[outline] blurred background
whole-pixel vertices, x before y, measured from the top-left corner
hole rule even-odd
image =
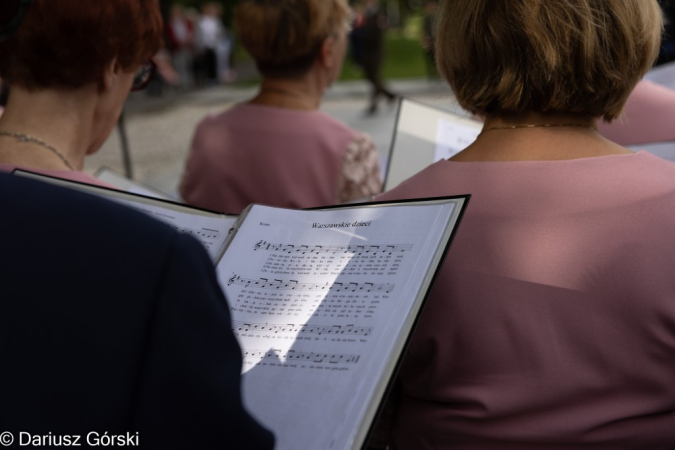
[[[98,152],[86,159],[85,171],[92,174],[104,166],[177,199],[177,186],[182,176],[195,125],[207,115],[223,111],[237,102],[246,101],[256,94],[259,77],[252,59],[241,46],[233,26],[233,14],[238,0],[160,0],[165,24],[165,46],[155,58],[159,70],[147,90],[130,94],[118,128]],[[398,96],[403,96],[451,111],[460,112],[448,87],[438,76],[433,58],[434,16],[438,2],[431,0],[380,0],[379,5],[382,24],[384,45],[381,74],[385,84]],[[357,62],[358,47],[359,11],[364,7],[364,2],[351,2],[354,12],[349,49],[340,78],[324,96],[321,109],[353,128],[371,135],[380,154],[381,166],[385,167],[396,120],[396,102],[389,102],[375,112],[368,109],[370,85],[364,77],[364,70]],[[672,19],[675,0],[661,0],[667,22],[659,64],[675,61],[675,33]]]
[[[161,5],[165,23],[165,48],[155,58],[159,68],[154,80],[146,91],[131,94],[125,107],[122,127],[112,134],[100,151],[86,159],[85,171],[92,173],[104,166],[175,197],[178,183],[181,177],[195,126],[205,115],[217,113],[239,101],[243,101],[255,95],[259,78],[254,62],[239,43],[233,25],[233,14],[237,0],[202,1],[196,0],[162,1]],[[397,94],[453,110],[457,109],[450,91],[438,77],[430,54],[436,1],[414,0],[385,0],[379,4],[384,34],[384,52],[381,71],[386,84]],[[354,57],[355,44],[352,40],[339,81],[325,94],[321,109],[352,127],[373,137],[383,164],[387,158],[396,116],[396,104],[392,103],[380,108],[376,114],[367,114],[367,99],[370,87]],[[354,4],[355,12],[353,27],[358,27],[358,4]],[[122,149],[126,143],[129,161],[125,164]]]

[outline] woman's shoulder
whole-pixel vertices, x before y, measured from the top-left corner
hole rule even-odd
[[[216,114],[209,115],[202,119],[197,128],[198,132],[205,133],[221,130],[228,127],[255,129],[279,130],[288,133],[296,133],[300,132],[305,134],[314,133],[326,134],[331,136],[340,135],[345,136],[351,139],[358,135],[357,131],[340,121],[323,112],[298,110],[247,103],[239,103],[226,110]]]
[[[348,135],[352,138],[356,138],[363,135],[363,134],[339,120],[323,112],[317,112],[315,116],[317,122],[323,124],[327,128],[335,131],[341,133]]]
[[[405,180],[392,189],[378,196],[376,200],[380,201],[413,198],[421,198],[434,196],[449,195],[444,193],[450,186],[449,182],[452,178],[450,174],[456,164],[452,164],[445,160],[441,160],[429,166]]]
[[[206,115],[198,122],[196,129],[199,131],[207,131],[219,128],[231,122],[236,121],[238,117],[242,114],[241,104],[235,104],[219,112]]]
[[[454,194],[456,189],[468,190],[495,195],[494,186],[508,186],[510,192],[517,192],[538,186],[549,195],[567,195],[563,192],[592,192],[597,200],[602,202],[605,196],[616,197],[620,191],[628,198],[648,197],[670,193],[675,194],[675,163],[669,161],[644,151],[632,154],[558,161],[482,162],[455,162],[443,160],[435,163],[409,178],[391,190],[381,195],[377,200],[423,197]]]

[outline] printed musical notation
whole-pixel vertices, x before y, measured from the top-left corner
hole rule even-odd
[[[174,225],[173,228],[177,230],[178,232],[188,234],[193,236],[198,239],[203,238],[201,239],[205,239],[212,240],[219,239],[221,232],[217,230],[206,229],[206,228],[197,229],[181,228]]]
[[[369,336],[373,332],[373,327],[359,327],[352,325],[343,325],[326,326],[299,324],[288,324],[276,325],[264,323],[240,322],[234,321],[234,330],[238,332],[264,332],[277,334],[280,333],[296,333],[300,334],[327,335]]]
[[[361,355],[336,354],[309,352],[300,352],[293,350],[289,350],[286,352],[279,350],[273,349],[268,351],[248,350],[243,350],[244,358],[274,359],[273,360],[281,359],[292,362],[296,361],[303,362],[325,363],[334,364],[357,364]]]
[[[270,280],[265,278],[261,278],[257,280],[241,278],[239,275],[234,275],[228,279],[228,286],[233,285],[240,285],[244,287],[252,287],[262,289],[291,290],[302,291],[324,291],[339,292],[343,291],[352,292],[382,292],[389,293],[394,289],[394,285],[386,283],[378,284],[366,282],[364,283],[353,283],[355,282],[345,283],[338,282],[330,283],[301,283],[296,280],[285,281],[277,279]]]
[[[288,253],[298,253],[302,254],[309,253],[319,254],[324,253],[351,253],[359,255],[364,254],[370,254],[374,255],[380,253],[402,253],[409,251],[413,248],[413,244],[389,245],[338,245],[328,246],[316,245],[312,246],[304,245],[298,245],[272,244],[265,241],[260,241],[253,246],[255,251],[259,250],[283,252]]]

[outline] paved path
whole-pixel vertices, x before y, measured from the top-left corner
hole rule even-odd
[[[174,194],[181,176],[194,128],[205,115],[215,113],[230,107],[233,103],[251,98],[256,92],[256,88],[238,88],[226,86],[187,93],[170,93],[160,98],[152,98],[142,93],[132,95],[127,102],[125,113],[128,137],[132,155],[135,179],[164,192]],[[339,83],[327,92],[322,105],[322,110],[356,129],[371,134],[382,157],[388,153],[396,115],[396,108],[383,102],[376,116],[368,117],[364,114],[368,97],[368,87],[364,81]],[[439,81],[415,80],[403,80],[390,83],[392,89],[401,95],[423,102],[452,110],[457,109],[454,98],[446,85]],[[105,165],[123,174],[120,142],[118,132],[114,131],[98,153],[87,158],[84,170],[90,173]]]

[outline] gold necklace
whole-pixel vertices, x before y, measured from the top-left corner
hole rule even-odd
[[[587,128],[596,131],[598,129],[594,126],[572,123],[566,124],[528,124],[505,126],[499,126],[484,128],[481,132],[496,130],[516,129],[521,128],[538,128],[542,127],[546,128],[551,127],[570,127]]]
[[[62,153],[58,150],[52,146],[41,140],[33,136],[23,133],[16,132],[0,131],[0,136],[7,136],[16,138],[20,142],[24,142],[33,143],[43,147],[49,150],[57,156],[67,166],[70,171],[75,171],[74,167]]]

